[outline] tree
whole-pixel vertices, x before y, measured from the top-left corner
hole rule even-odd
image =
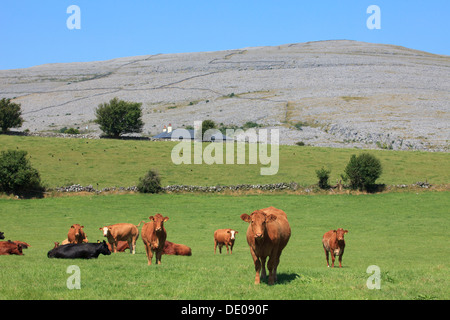
[[[346,176],[350,181],[350,187],[353,189],[365,190],[369,191],[375,184],[375,181],[378,179],[382,172],[382,167],[380,161],[374,156],[368,153],[363,153],[358,156],[352,155],[350,160],[345,169]]]
[[[100,104],[96,110],[96,118],[95,122],[100,125],[100,128],[107,136],[111,136],[117,139],[121,134],[128,133],[134,133],[141,132],[144,125],[143,121],[141,120],[142,114],[142,108],[141,110],[142,103],[129,102],[114,98],[108,103]]]
[[[327,189],[330,187],[328,181],[331,170],[326,170],[326,169],[322,167],[320,170],[316,170],[316,174],[319,179],[318,186],[322,189]]]
[[[23,123],[23,119],[21,116],[21,105],[11,102],[11,99],[2,98],[0,101],[0,128],[4,134],[11,128],[21,127]]]
[[[0,192],[12,193],[18,195],[42,195],[44,188],[41,183],[39,172],[33,168],[26,157],[27,153],[26,151],[18,150],[9,150],[7,151],[2,151],[0,158]]]
[[[162,189],[161,184],[161,180],[158,172],[157,171],[152,169],[153,170],[149,170],[145,176],[140,178],[139,181],[137,188],[139,192],[144,193],[158,193],[163,190]]]

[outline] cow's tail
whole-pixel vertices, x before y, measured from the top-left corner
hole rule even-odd
[[[141,220],[138,225],[135,226],[138,227],[142,224],[140,223],[144,223],[145,225],[146,221],[142,220]]]

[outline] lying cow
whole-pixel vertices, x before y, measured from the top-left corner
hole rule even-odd
[[[70,244],[58,246],[49,251],[47,255],[49,259],[50,258],[73,259],[88,259],[97,258],[101,254],[106,255],[110,255],[111,253],[105,241],[101,243],[90,243],[74,244]]]
[[[0,255],[23,255],[22,249],[22,245],[11,241],[0,241]]]
[[[150,216],[149,219],[152,221],[145,223],[142,229],[142,239],[145,245],[148,262],[148,265],[151,265],[153,255],[156,254],[156,263],[161,265],[161,257],[164,249],[167,236],[167,233],[164,226],[164,222],[168,221],[169,217],[164,217],[159,213],[154,216]]]
[[[139,232],[138,228],[143,220],[137,226],[129,223],[120,223],[103,227],[98,229],[103,231],[104,237],[107,237],[108,241],[111,246],[114,253],[116,253],[119,241],[126,241],[131,249],[130,248],[130,253],[135,254],[136,242],[139,236]]]
[[[73,224],[70,228],[69,230],[67,239],[68,243],[74,243],[79,244],[88,242],[87,237],[83,230],[84,226],[82,226],[78,224]],[[63,244],[65,244],[65,241],[63,241]]]
[[[329,267],[329,253],[331,253],[332,261],[332,268],[334,267],[335,257],[338,256],[339,258],[339,267],[342,268],[342,257],[344,252],[345,244],[344,238],[344,234],[348,233],[348,230],[344,230],[343,228],[339,228],[336,230],[331,230],[325,233],[323,236],[322,242],[327,262],[327,266]]]
[[[116,247],[117,252],[125,252],[126,249],[130,249],[130,248],[127,241],[118,241],[118,243]],[[111,244],[107,243],[108,247],[112,252],[113,250]]]
[[[162,254],[173,255],[191,256],[192,254],[191,248],[185,245],[181,244],[174,243],[166,240]]]
[[[262,267],[261,277],[266,278],[265,264],[268,256],[269,258],[267,265],[269,272],[268,284],[272,286],[277,279],[277,269],[282,251],[287,244],[291,234],[291,230],[288,222],[286,213],[279,209],[272,207],[254,211],[251,215],[245,214],[240,215],[242,220],[249,223],[247,231],[247,241],[250,247],[250,251],[254,262],[256,274],[255,277],[255,284],[260,284],[260,271]]]
[[[216,255],[216,249],[218,244],[219,248],[219,251],[221,255],[221,250],[224,244],[226,246],[227,252],[228,254],[229,252],[229,245],[230,247],[231,255],[235,240],[235,236],[238,232],[232,229],[219,229],[214,232],[214,252]]]

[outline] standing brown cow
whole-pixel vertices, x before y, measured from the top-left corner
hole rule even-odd
[[[74,243],[79,244],[88,242],[87,237],[83,230],[84,226],[82,226],[78,224],[73,224],[70,228],[68,234],[68,243]]]
[[[348,230],[344,230],[343,228],[339,228],[336,230],[331,230],[325,233],[322,240],[324,250],[327,262],[327,266],[329,267],[329,257],[328,253],[331,252],[332,262],[332,269],[334,266],[335,256],[339,256],[339,267],[342,268],[342,257],[344,252],[345,244],[344,238],[344,234],[348,233]]]
[[[232,229],[219,229],[214,232],[214,253],[216,253],[216,249],[218,244],[219,246],[219,252],[221,253],[222,246],[225,245],[227,250],[227,253],[229,253],[229,247],[230,245],[231,255],[235,240],[235,236],[238,232]]]
[[[127,223],[120,223],[99,228],[103,233],[104,237],[107,237],[108,241],[112,248],[115,253],[117,252],[117,248],[120,241],[124,241],[128,242],[131,254],[135,254],[136,245],[136,241],[139,236],[139,232],[138,228],[143,220],[137,226],[133,224]]]
[[[146,250],[148,262],[148,265],[151,265],[152,261],[153,254],[156,253],[156,263],[161,265],[161,257],[165,246],[165,242],[167,237],[167,233],[164,226],[164,222],[168,221],[170,219],[168,217],[164,217],[159,213],[154,216],[150,216],[149,218],[151,221],[145,224],[142,228],[142,239],[144,243]]]
[[[266,274],[265,263],[268,256],[269,258],[267,265],[269,272],[268,284],[272,286],[277,279],[277,269],[282,251],[287,244],[291,234],[291,230],[288,222],[286,213],[279,209],[272,207],[256,210],[250,215],[244,213],[240,216],[242,220],[249,223],[247,231],[247,241],[250,247],[250,251],[254,262],[256,274],[255,279],[255,284],[260,284],[260,271],[262,267],[261,277],[265,278]]]

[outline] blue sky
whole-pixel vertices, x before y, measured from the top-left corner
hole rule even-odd
[[[23,68],[46,63],[106,60],[121,57],[162,53],[213,51],[256,46],[268,46],[321,40],[346,39],[376,43],[394,44],[433,53],[450,55],[450,0],[327,0],[313,1],[291,0],[197,0],[132,0],[128,1],[122,0],[16,0],[0,2],[0,69]],[[366,11],[370,5],[377,5],[381,11],[381,29],[369,30],[365,24],[370,15]],[[66,22],[71,15],[66,12],[69,5],[77,5],[80,9],[81,29],[68,30]]]

